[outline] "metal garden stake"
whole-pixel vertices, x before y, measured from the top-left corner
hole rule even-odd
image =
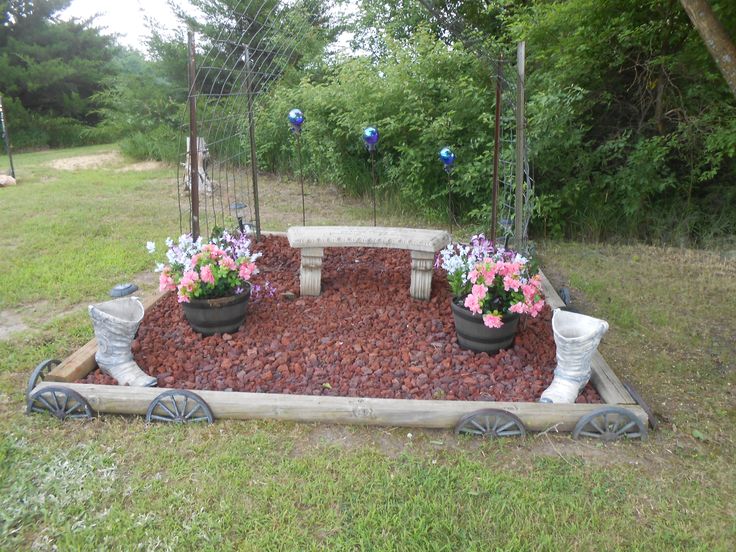
[[[444,169],[447,175],[448,183],[448,224],[450,233],[452,233],[454,216],[453,215],[452,194],[451,190],[452,186],[452,178],[453,166],[455,159],[455,153],[448,147],[443,147],[439,153],[439,157],[444,166]]]
[[[379,131],[374,127],[366,127],[363,132],[363,139],[366,147],[370,153],[371,163],[372,182],[373,182],[372,190],[373,212],[373,223],[375,227],[377,225],[376,214],[376,199],[377,177],[375,166],[375,156],[377,148],[377,144],[379,139]]]
[[[303,225],[306,225],[305,202],[305,197],[302,164],[301,139],[301,126],[304,121],[304,114],[298,109],[292,109],[288,115],[288,120],[291,126],[291,132],[295,135],[298,160],[299,179],[300,183],[302,203]]]

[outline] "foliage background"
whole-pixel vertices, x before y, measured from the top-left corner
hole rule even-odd
[[[280,81],[259,98],[256,115],[259,164],[265,170],[284,173],[296,172],[294,144],[285,119],[290,108],[299,107],[306,115],[303,137],[303,167],[309,181],[335,184],[349,194],[363,195],[370,189],[370,169],[360,138],[361,128],[374,124],[381,132],[378,166],[382,200],[443,221],[448,183],[436,155],[441,146],[450,145],[458,156],[452,187],[460,219],[481,229],[487,225],[492,167],[494,95],[491,59],[504,51],[510,59],[517,41],[527,40],[528,137],[539,197],[532,231],[538,236],[594,239],[642,239],[659,243],[707,243],[736,234],[736,101],[677,0],[435,1],[440,13],[449,14],[451,24],[438,24],[417,0],[361,0],[359,13],[347,21],[328,17],[328,1],[304,0],[298,6],[313,32]],[[84,22],[62,23],[52,17],[67,0],[2,1],[4,20],[0,37],[0,84],[17,148],[121,140],[123,151],[137,157],[176,161],[187,90],[185,35],[163,36],[152,30],[147,57],[117,47]],[[206,19],[195,23],[180,11],[182,21],[196,26],[205,44],[237,3],[233,0],[196,0]],[[732,37],[736,28],[736,3],[712,0],[714,11]],[[353,31],[353,54],[335,53],[330,44],[345,27]],[[55,77],[39,85],[39,74]]]

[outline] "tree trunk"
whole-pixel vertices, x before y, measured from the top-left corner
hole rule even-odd
[[[705,44],[727,82],[732,92],[736,97],[736,47],[713,12],[708,0],[680,0],[681,3]]]

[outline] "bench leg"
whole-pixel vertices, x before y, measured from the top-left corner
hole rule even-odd
[[[301,255],[300,282],[300,295],[305,296],[319,296],[321,291],[321,271],[323,255],[323,248],[301,248]]]
[[[430,252],[411,251],[412,265],[410,292],[411,297],[417,299],[426,300],[430,300],[433,269],[435,254]]]

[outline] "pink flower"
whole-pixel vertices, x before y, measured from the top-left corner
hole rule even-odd
[[[478,269],[480,273],[483,278],[484,282],[491,283],[495,277],[498,268],[496,263],[491,259],[486,259],[479,265]]]
[[[481,307],[479,302],[479,298],[475,295],[468,295],[465,300],[464,305],[467,308],[472,312],[476,314],[481,314]]]
[[[498,271],[503,277],[516,275],[521,272],[521,264],[516,262],[505,262],[501,264]]]
[[[468,277],[471,283],[475,284],[477,280],[479,274],[477,270],[473,269],[469,272]]]
[[[480,284],[476,284],[472,286],[472,295],[478,298],[478,300],[482,300],[485,296],[488,290],[488,288],[484,285]]]
[[[180,285],[186,288],[192,288],[194,284],[200,280],[199,274],[195,271],[189,270],[183,274],[182,278],[180,282]]]
[[[177,298],[179,303],[184,303],[184,302],[188,303],[190,302],[190,298],[180,289],[178,293]]]
[[[531,284],[526,284],[522,285],[522,291],[526,302],[530,303],[534,302],[534,300],[537,294],[538,290],[536,286],[530,283]]]
[[[256,268],[254,263],[244,263],[240,266],[238,274],[240,278],[245,281],[248,281],[255,272]]]
[[[159,292],[171,291],[175,290],[176,286],[173,279],[170,274],[168,269],[167,269],[160,273],[159,282]]]
[[[228,256],[224,256],[220,259],[219,264],[219,266],[228,270],[236,270],[236,264],[234,260],[230,257]]]
[[[523,302],[519,302],[514,304],[509,308],[509,312],[521,314],[523,314],[527,312],[528,308]]]
[[[193,255],[190,262],[190,267],[195,267],[201,258],[202,257],[201,253],[196,253],[198,254]]]
[[[503,323],[501,319],[501,316],[492,314],[488,314],[483,316],[484,325],[490,328],[498,328],[502,327]]]
[[[510,275],[505,275],[503,281],[505,291],[509,291],[510,289],[514,291],[518,291],[522,285],[521,282]]]
[[[544,300],[540,300],[532,305],[530,312],[530,313],[532,317],[536,317],[542,310],[543,309],[545,304]]]
[[[200,272],[201,280],[205,283],[209,284],[214,285],[215,281],[214,275],[213,275],[211,267],[208,265],[206,265],[201,268]]]

